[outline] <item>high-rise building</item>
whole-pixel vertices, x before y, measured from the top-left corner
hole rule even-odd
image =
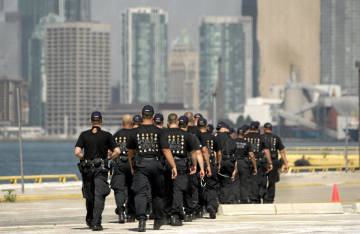
[[[185,108],[197,110],[199,109],[199,53],[194,43],[189,36],[185,29],[180,36],[173,42],[171,50],[169,54],[168,63],[168,75],[169,79],[168,84],[168,103],[183,103]]]
[[[261,97],[269,97],[270,90],[272,86],[283,85],[289,80],[291,72],[295,71],[297,74],[298,82],[309,84],[319,84],[320,76],[320,0],[303,0],[299,1],[291,0],[257,0],[258,11],[257,26],[257,34],[260,51],[260,62],[259,89]]]
[[[321,67],[321,84],[336,84],[342,86],[342,93],[346,95],[359,95],[358,84],[358,72],[354,65],[356,60],[360,60],[360,1],[356,0],[321,0]]]
[[[63,5],[64,16],[67,21],[85,21],[90,22],[91,20],[91,0],[61,0],[64,2]]]
[[[250,17],[204,17],[201,22],[200,31],[200,109],[208,109],[212,107],[212,93],[214,88],[218,83],[217,106],[217,111],[220,115],[219,118],[223,118],[231,112],[237,112],[241,110],[243,105],[248,97],[252,97],[252,47],[251,30],[252,26]]]
[[[65,134],[66,135],[75,135],[89,124],[89,114],[93,111],[97,110],[102,111],[110,102],[110,26],[106,24],[78,22],[66,22],[64,23],[53,23],[48,25],[46,30],[46,75],[47,79],[46,120],[46,130],[48,134],[53,135]]]
[[[0,76],[15,77],[21,77],[21,52],[20,48],[21,44],[21,31],[20,18],[18,13],[14,12],[6,12],[3,23],[0,20],[0,33],[1,37],[0,48]]]
[[[19,103],[23,114],[21,117],[22,123],[26,123],[27,118],[27,114],[26,109],[28,109],[27,104],[27,84],[20,78],[9,78],[5,76],[0,76],[0,124],[8,126],[18,126],[18,109],[17,88],[19,91],[20,103]]]
[[[28,75],[29,81],[29,103],[30,107],[29,118],[29,124],[33,126],[38,126],[45,127],[45,116],[46,94],[46,83],[45,62],[46,27],[49,23],[64,22],[64,18],[54,14],[55,13],[50,13],[50,14],[40,19],[39,24],[35,28],[29,40],[29,59],[28,57],[29,65]]]
[[[260,57],[259,56],[259,45],[257,35],[257,20],[258,16],[257,3],[258,0],[243,0],[242,3],[242,15],[245,16],[250,16],[252,19],[252,35],[253,53],[252,51],[253,57],[252,73],[253,75],[253,96],[258,96],[259,94],[258,80],[259,72]]]
[[[120,85],[120,99],[121,103],[142,103],[147,102],[162,103],[166,102],[167,96],[167,46],[168,38],[167,34],[168,22],[168,18],[167,13],[160,9],[156,8],[131,8],[122,14],[122,75]]]
[[[71,21],[90,21],[90,10],[91,12],[90,0],[25,0],[18,0],[18,9],[21,16],[21,21],[22,29],[21,36],[22,66],[22,77],[24,77],[25,81],[28,81],[28,62],[29,54],[28,42],[36,26],[39,22],[42,17],[47,16],[50,12],[67,18],[64,19]]]

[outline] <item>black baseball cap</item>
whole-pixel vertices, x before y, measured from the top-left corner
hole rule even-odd
[[[235,132],[235,129],[233,128],[231,128],[229,129],[230,133],[231,134]]]
[[[203,118],[202,114],[198,113],[197,112],[194,116],[194,118]]]
[[[257,130],[260,126],[260,122],[258,121],[253,121],[252,123],[251,121],[250,128],[252,130]]]
[[[240,134],[245,134],[247,130],[248,131],[249,130],[249,126],[247,125],[242,125],[239,129],[238,127],[237,133]]]
[[[205,127],[207,124],[207,120],[204,118],[200,117],[197,122],[197,125],[200,127]]]
[[[224,122],[220,121],[217,125],[216,130],[220,130],[222,128],[228,128],[227,124]]]
[[[91,121],[98,121],[102,120],[102,116],[100,112],[98,111],[94,111],[93,113],[92,111],[91,117]]]
[[[245,132],[249,130],[250,128],[250,126],[246,124],[245,123],[242,127],[245,131]]]
[[[207,128],[209,132],[213,132],[214,128],[215,127],[211,124],[208,124]]]
[[[264,124],[264,128],[266,129],[270,129],[271,131],[272,127],[272,124],[268,122]]]
[[[150,105],[145,105],[142,109],[142,115],[148,116],[152,116],[154,113],[154,108]]]
[[[187,126],[189,121],[188,117],[184,116],[180,116],[178,122],[179,120],[179,126]]]
[[[135,124],[139,124],[143,121],[142,120],[141,116],[137,114],[138,115],[134,115],[133,117],[133,121]]]
[[[160,124],[164,121],[164,118],[162,114],[160,113],[156,113],[158,114],[155,114],[154,118],[154,122]]]

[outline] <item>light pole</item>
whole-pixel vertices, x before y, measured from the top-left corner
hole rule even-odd
[[[358,92],[359,104],[358,109],[359,107],[358,122],[358,145],[359,149],[358,147],[359,153],[358,151],[359,159],[358,157],[359,163],[359,169],[360,167],[360,61],[356,61],[355,64],[356,68],[357,66],[358,72]]]
[[[17,102],[18,127],[19,127],[18,133],[19,145],[20,161],[20,165],[21,183],[21,189],[23,195],[24,193],[24,181],[23,162],[23,152],[22,133],[22,129],[21,118],[22,112],[20,106],[20,88],[16,88]]]

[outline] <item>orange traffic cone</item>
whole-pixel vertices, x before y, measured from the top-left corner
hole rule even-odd
[[[333,185],[332,198],[330,202],[341,202],[340,197],[339,199],[339,194],[337,184],[335,184]]]

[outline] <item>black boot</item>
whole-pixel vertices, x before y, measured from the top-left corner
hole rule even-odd
[[[182,226],[182,222],[177,215],[173,215],[171,218],[171,226]]]
[[[101,224],[97,225],[94,225],[91,227],[92,231],[102,231],[103,230],[103,226],[102,228]]]
[[[86,223],[89,228],[91,229],[93,225],[92,224],[92,220],[88,219],[86,219]]]
[[[207,210],[209,214],[211,220],[212,219],[216,219],[216,214],[215,210],[211,207],[210,206]]]
[[[164,221],[161,219],[156,219],[155,218],[154,223],[153,229],[156,230],[160,230],[160,228],[163,224],[164,226]]]
[[[127,222],[131,223],[129,222],[135,222],[135,217],[131,215],[128,215],[127,218]]]
[[[123,211],[121,211],[118,215],[118,222],[121,223],[125,223],[125,215]]]
[[[138,232],[145,232],[146,230],[146,220],[142,219],[140,220],[139,221]]]
[[[192,215],[190,214],[186,214],[184,218],[184,222],[192,222]]]

